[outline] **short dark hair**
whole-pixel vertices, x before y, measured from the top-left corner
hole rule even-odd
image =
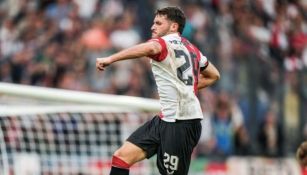
[[[178,26],[178,31],[181,35],[182,34],[185,24],[186,18],[182,10],[178,7],[166,7],[156,10],[155,16],[156,15],[165,15],[167,18],[168,19],[174,22],[178,23],[179,27]]]

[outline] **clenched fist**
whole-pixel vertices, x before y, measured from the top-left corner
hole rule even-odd
[[[111,58],[110,57],[106,57],[104,58],[97,58],[96,61],[96,68],[101,71],[104,71],[106,67],[110,65],[112,62]]]
[[[301,165],[307,168],[307,141],[306,141],[302,143],[297,150],[297,151],[296,155],[297,159]]]

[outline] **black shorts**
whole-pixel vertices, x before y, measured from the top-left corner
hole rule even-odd
[[[182,120],[175,122],[166,122],[162,120],[156,115],[152,120],[148,121],[134,132],[131,135],[127,140],[141,148],[146,152],[147,158],[151,157],[155,154],[157,154],[157,165],[159,172],[163,175],[187,175],[191,159],[191,155],[194,148],[198,142],[201,134],[201,126],[200,119],[190,120]]]

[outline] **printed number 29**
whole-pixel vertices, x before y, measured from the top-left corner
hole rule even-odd
[[[176,59],[177,58],[179,58],[183,56],[185,60],[185,63],[181,66],[177,68],[177,76],[181,81],[187,85],[193,85],[193,73],[196,75],[197,75],[197,70],[195,70],[194,62],[196,57],[197,56],[193,53],[190,53],[191,58],[192,56],[192,60],[191,62],[188,55],[182,50],[174,50]],[[184,74],[188,68],[189,69],[191,67],[191,63],[192,61],[193,67],[192,65],[193,72],[191,72],[190,74],[186,74],[184,78]]]
[[[167,169],[169,174],[171,174],[178,169],[179,158],[178,157],[173,155],[169,155],[169,154],[165,152],[164,154],[164,158],[163,160],[165,168]]]

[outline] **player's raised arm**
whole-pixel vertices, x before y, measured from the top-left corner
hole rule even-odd
[[[209,61],[208,64],[203,70],[201,70],[198,81],[198,85],[197,88],[200,89],[207,87],[215,83],[216,81],[220,79],[220,74],[216,67],[211,63]]]
[[[96,68],[99,70],[103,71],[105,68],[106,67],[115,62],[118,61],[130,59],[138,58],[146,56],[155,55],[160,53],[162,49],[160,44],[156,42],[152,41],[150,41],[148,42],[136,45],[130,48],[126,49],[107,57],[99,58],[96,59]]]

